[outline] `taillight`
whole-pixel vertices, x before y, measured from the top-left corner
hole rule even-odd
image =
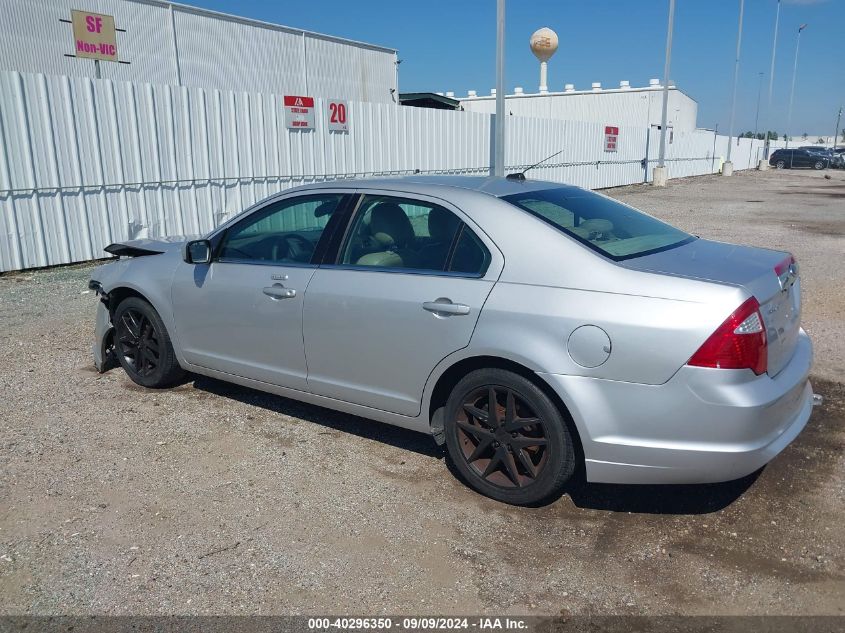
[[[791,254],[788,257],[776,265],[774,269],[775,274],[779,277],[785,273],[789,271],[790,266],[796,263],[794,258]]]
[[[774,267],[774,271],[778,279],[781,290],[786,291],[794,284],[798,277],[798,266],[796,261],[792,255],[790,255]]]
[[[757,376],[767,371],[767,339],[758,301],[753,297],[746,301],[724,321],[689,360],[688,365],[703,367],[731,369],[751,369]]]

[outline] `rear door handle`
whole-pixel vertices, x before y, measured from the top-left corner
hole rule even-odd
[[[468,315],[470,312],[470,308],[468,305],[456,303],[452,303],[451,300],[444,298],[440,298],[434,301],[426,302],[422,304],[422,308],[437,315]]]
[[[294,289],[286,288],[280,284],[275,285],[263,288],[263,293],[275,300],[290,298],[294,298],[296,296],[296,292]]]

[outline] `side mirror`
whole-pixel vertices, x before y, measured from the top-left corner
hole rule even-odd
[[[183,254],[183,258],[186,263],[197,264],[208,264],[211,260],[211,245],[209,240],[195,240],[187,243],[184,248]]]

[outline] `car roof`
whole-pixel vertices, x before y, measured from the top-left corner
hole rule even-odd
[[[427,192],[436,195],[444,189],[452,188],[475,191],[497,197],[546,189],[568,189],[574,194],[582,192],[581,188],[564,184],[531,179],[519,180],[508,179],[503,177],[455,175],[411,175],[409,176],[383,177],[336,180],[306,185],[300,189],[335,188],[339,186],[353,188],[390,190],[402,192],[413,191],[419,193]]]

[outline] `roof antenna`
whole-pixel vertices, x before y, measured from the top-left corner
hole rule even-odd
[[[526,168],[522,171],[509,174],[506,177],[507,180],[522,181],[526,180],[525,173],[530,170],[555,157],[563,152],[563,149]]]

